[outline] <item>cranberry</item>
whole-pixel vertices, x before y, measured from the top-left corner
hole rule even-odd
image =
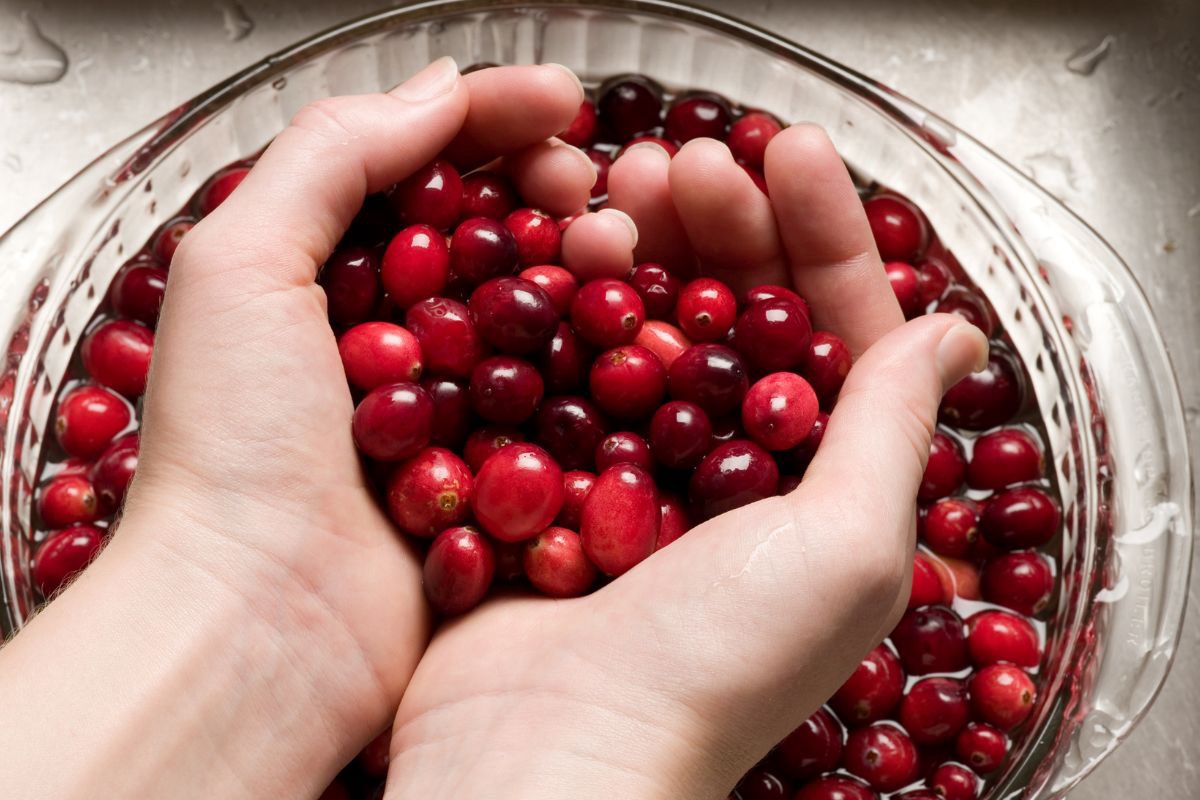
[[[475,429],[468,437],[463,449],[463,456],[471,470],[477,474],[489,457],[499,450],[512,444],[525,441],[525,436],[518,429],[505,426],[487,426]]]
[[[498,221],[482,217],[475,217],[463,221],[455,230],[451,238],[450,249],[450,267],[453,274],[471,286],[476,286],[491,278],[515,273],[518,263],[518,253],[515,239],[510,230]]]
[[[649,319],[668,319],[674,310],[681,290],[681,281],[670,272],[658,264],[648,262],[637,265],[628,280],[638,293],[644,304],[646,315]]]
[[[668,370],[668,387],[671,398],[692,402],[704,409],[712,418],[721,417],[738,409],[748,389],[747,371],[738,353],[727,346],[714,344],[698,344],[690,347],[676,358]]]
[[[994,495],[988,502],[980,519],[980,528],[985,538],[995,546],[1007,549],[1040,547],[1052,539],[1058,531],[1061,523],[1061,513],[1055,501],[1044,491],[1035,487],[1017,487]]]
[[[690,518],[686,507],[681,498],[673,494],[660,492],[659,499],[661,521],[655,549],[661,549],[681,537],[691,528]]]
[[[592,473],[578,470],[573,470],[564,473],[564,502],[556,519],[557,524],[575,530],[579,528],[581,521],[583,504],[594,485],[596,480],[596,475]]]
[[[807,317],[811,318],[811,312],[807,301],[791,289],[777,285],[764,284],[753,287],[747,291],[743,299],[743,306],[747,308],[759,302],[770,300],[786,300],[792,303]]]
[[[979,573],[975,565],[969,561],[943,556],[931,555],[930,560],[938,570],[945,595],[950,601],[957,596],[965,599],[976,600],[981,599]]]
[[[421,382],[421,386],[432,398],[434,411],[431,443],[441,446],[455,448],[463,444],[469,432],[472,412],[468,387],[465,383],[444,378],[428,377]]]
[[[970,678],[968,685],[972,710],[978,719],[1005,731],[1012,729],[1022,723],[1030,714],[1036,698],[1036,690],[1032,681],[1022,668],[1013,665],[1000,663],[984,666]]]
[[[662,109],[662,104],[658,90],[647,80],[638,76],[631,76],[609,85],[601,94],[597,106],[599,116],[616,141],[623,142],[658,126]]]
[[[139,439],[137,434],[129,434],[113,442],[99,457],[90,471],[90,477],[95,493],[102,508],[113,513],[120,508],[137,466],[139,457]]]
[[[82,459],[74,457],[69,457],[62,462],[54,466],[52,473],[51,470],[51,465],[47,465],[46,477],[81,476],[89,476],[93,466],[93,462],[87,459]],[[121,437],[120,442],[127,437]]]
[[[153,348],[154,334],[149,328],[130,320],[108,320],[92,330],[85,338],[82,345],[82,356],[84,368],[97,381],[128,397],[139,397],[145,390]]]
[[[823,412],[818,414],[808,434],[802,442],[786,456],[793,468],[803,472],[815,456],[822,441],[829,419],[829,415]]]
[[[736,321],[735,336],[738,348],[754,368],[765,372],[772,372],[795,369],[804,364],[808,356],[813,331],[807,313],[789,299],[780,298],[760,301],[748,307]]]
[[[731,125],[728,138],[728,145],[735,160],[760,171],[763,167],[765,151],[768,144],[782,129],[782,125],[772,116],[764,112],[750,111]]]
[[[425,390],[413,383],[401,382],[377,387],[369,392],[358,405],[353,416],[353,435],[358,448],[369,457],[381,461],[397,461],[413,456],[429,443],[432,431],[433,401]]]
[[[418,302],[442,294],[446,289],[450,275],[450,253],[445,237],[434,227],[424,224],[416,224],[403,229],[392,238],[383,256],[381,272],[382,282],[390,297],[399,308],[406,309]]]
[[[1037,632],[1029,622],[1022,618],[1004,611],[986,610],[974,614],[967,620],[968,634],[968,650],[972,661],[977,667],[1004,661],[1026,668],[1035,668],[1040,660],[1040,644]]]
[[[428,447],[401,464],[388,481],[386,499],[389,514],[401,531],[412,536],[432,537],[442,530],[463,524],[468,519],[474,482],[470,470],[465,462],[451,451],[438,447]]]
[[[906,200],[894,196],[880,195],[866,201],[863,206],[880,255],[884,261],[900,261],[911,262],[921,255],[928,241],[928,229],[923,216],[918,209]]]
[[[586,593],[595,582],[597,571],[585,554],[578,534],[565,528],[551,526],[528,541],[524,554],[523,563],[524,571],[530,582],[537,590],[551,597],[566,598],[579,596]]]
[[[921,302],[918,273],[911,265],[902,261],[891,261],[884,265],[891,287],[906,318],[911,318],[919,314],[923,307]]]
[[[896,800],[943,800],[942,796],[932,790],[926,789],[912,789],[894,796]]]
[[[392,734],[392,729],[388,728],[377,736],[363,748],[356,757],[355,761],[362,770],[374,778],[382,778],[386,776],[390,760],[390,746]]]
[[[625,419],[639,419],[649,416],[661,403],[666,392],[667,373],[660,360],[649,349],[636,345],[627,345],[612,349],[602,354],[594,361],[589,374],[589,386],[593,400],[603,411],[615,417]]]
[[[966,469],[966,462],[960,445],[955,439],[939,431],[932,437],[929,456],[918,492],[918,501],[927,502],[955,494],[962,485]]]
[[[703,459],[692,474],[689,484],[689,500],[701,519],[707,519],[767,497],[777,494],[779,474],[774,458],[757,444],[746,440],[735,439],[717,445]]]
[[[539,362],[548,393],[558,394],[576,391],[583,385],[592,356],[592,350],[575,333],[567,322],[559,322],[554,335],[542,349]]]
[[[1015,367],[1008,356],[993,349],[984,371],[970,374],[948,390],[943,398],[939,413],[942,420],[957,427],[972,430],[983,430],[1007,423],[1017,414],[1023,403],[1023,387]]]
[[[740,800],[787,800],[788,789],[779,777],[761,768],[756,768],[747,773],[739,782],[735,790],[736,797]]]
[[[663,405],[654,413],[650,427],[650,440],[654,455],[662,463],[671,469],[690,469],[696,466],[712,447],[712,426],[708,416],[698,405],[684,401],[672,401]]]
[[[645,322],[645,307],[636,291],[626,282],[610,279],[600,279],[588,282],[581,287],[572,302],[570,317],[575,330],[584,340],[599,347],[609,348],[632,342]]]
[[[985,723],[971,722],[959,733],[954,747],[957,756],[979,773],[985,774],[998,768],[1003,761],[1007,751],[1007,738],[1003,731]]]
[[[516,244],[519,264],[523,267],[548,264],[559,261],[561,248],[561,231],[554,219],[540,210],[528,208],[520,208],[509,214],[504,220],[504,225],[511,232]]]
[[[520,443],[503,447],[486,460],[476,477],[473,507],[477,520],[489,534],[503,541],[519,541],[533,537],[549,526],[561,509],[564,499],[563,473],[558,464],[545,450],[534,445]]]
[[[654,473],[655,461],[649,445],[643,437],[635,433],[626,431],[619,431],[607,435],[596,448],[595,459],[596,472],[602,472],[609,467],[617,464],[628,463],[637,466],[650,474]]]
[[[737,306],[735,294],[724,283],[710,278],[699,278],[685,285],[680,292],[676,307],[676,314],[679,326],[693,341],[714,342],[724,339],[729,332],[737,317]]]
[[[32,563],[32,578],[42,596],[49,598],[90,563],[99,551],[104,541],[104,530],[90,525],[76,525],[56,532],[41,543]]]
[[[495,579],[505,583],[515,583],[522,580],[525,576],[523,563],[525,548],[525,541],[509,542],[492,541],[495,559]]]
[[[788,777],[795,781],[807,781],[823,773],[833,771],[839,764],[843,747],[843,728],[827,709],[821,708],[778,744],[775,750],[775,761]]]
[[[101,516],[101,507],[91,482],[88,478],[76,475],[67,475],[54,477],[42,490],[38,502],[38,510],[45,528],[61,528],[78,523],[92,522]]]
[[[998,489],[1010,485],[1040,478],[1044,469],[1042,449],[1036,438],[1025,430],[1018,428],[1006,428],[982,435],[975,440],[971,460],[967,469],[967,481],[970,486],[981,489]]]
[[[627,152],[633,147],[638,144],[645,143],[652,143],[662,148],[672,158],[678,153],[679,147],[672,141],[657,136],[647,135],[635,137],[626,142],[617,152],[617,158]]]
[[[801,376],[788,372],[776,372],[762,378],[750,387],[742,403],[742,421],[745,431],[759,444],[771,451],[788,450],[797,446],[808,436],[819,412],[819,402],[811,386]]]
[[[857,726],[871,723],[886,717],[902,698],[905,681],[905,674],[898,658],[886,645],[881,644],[872,649],[829,701],[830,706],[849,726]]]
[[[915,742],[923,746],[945,743],[953,739],[968,721],[969,711],[965,686],[958,679],[934,677],[920,680],[911,687],[900,704],[899,720]]]
[[[578,283],[574,276],[569,271],[562,267],[553,265],[543,265],[526,268],[518,276],[537,285],[549,296],[556,313],[561,317],[569,313],[571,303],[578,289]]]
[[[120,271],[114,280],[110,292],[113,308],[119,316],[135,320],[151,327],[156,324],[165,292],[167,277],[167,271],[147,261],[128,265]]]
[[[647,320],[635,338],[634,343],[647,348],[656,354],[665,367],[669,370],[675,359],[693,344],[678,328],[668,323],[656,320]]]
[[[682,144],[697,138],[725,139],[731,118],[729,107],[723,99],[716,95],[708,93],[700,93],[676,99],[664,118],[665,137]]]
[[[596,106],[586,98],[581,104],[577,115],[568,127],[557,135],[559,139],[569,145],[580,148],[589,147],[596,140],[597,118]]]
[[[918,517],[918,527],[921,539],[937,554],[957,558],[969,556],[978,537],[979,509],[975,502],[965,498],[945,498],[934,503],[925,513]]]
[[[609,575],[622,575],[654,551],[661,521],[661,512],[654,480],[645,471],[631,464],[617,464],[601,472],[583,505],[580,532],[587,557],[603,572]]]
[[[132,419],[132,410],[125,400],[104,387],[84,383],[68,392],[59,402],[55,419],[55,434],[60,445],[69,455],[85,459],[93,458],[103,451],[116,436],[128,427]]]
[[[801,787],[791,800],[878,800],[878,795],[866,785],[856,779],[841,775],[834,774],[822,777]]]
[[[336,250],[321,269],[318,280],[323,287],[327,296],[328,312],[331,321],[342,326],[353,325],[366,320],[370,317],[379,301],[380,287],[378,260],[372,250],[356,247],[347,247]]]
[[[473,323],[484,340],[503,352],[520,355],[532,353],[542,348],[554,335],[559,323],[559,319],[549,295],[533,282],[515,276],[490,279],[476,288],[472,294],[468,305]]]
[[[480,170],[462,178],[463,193],[461,201],[460,214],[463,218],[476,217],[486,217],[501,221],[517,207],[518,201],[516,193],[508,179],[504,176],[488,170]]]
[[[470,382],[470,394],[473,408],[478,415],[491,422],[514,425],[522,423],[531,418],[541,402],[544,392],[544,384],[539,373],[529,362],[510,356],[495,356],[480,362],[473,371]]]
[[[927,781],[931,788],[944,800],[976,800],[978,789],[978,779],[972,771],[964,766],[952,763],[946,763],[936,768]]]
[[[939,260],[927,258],[917,264],[918,284],[921,306],[925,307],[941,298],[953,280],[952,274],[948,267]]]
[[[849,772],[867,781],[872,787],[885,792],[895,791],[912,782],[918,775],[918,759],[917,750],[911,738],[900,728],[882,723],[877,723],[851,731],[847,738],[844,753],[844,765]]]
[[[437,612],[446,617],[466,612],[481,602],[491,584],[495,568],[495,558],[491,544],[476,529],[469,527],[456,527],[442,531],[434,540],[426,557],[423,570],[423,581],[426,597]]]
[[[597,177],[590,194],[593,199],[602,197],[607,194],[607,177],[613,163],[613,158],[609,153],[593,148],[589,148],[585,152],[595,168]]]
[[[433,298],[416,303],[410,308],[405,317],[406,328],[418,339],[425,361],[425,367],[430,373],[461,378],[468,378],[476,364],[483,358],[485,346],[477,330],[470,320],[468,307],[458,301],[446,298]]]
[[[982,572],[982,595],[985,600],[1014,610],[1031,617],[1043,610],[1049,603],[1054,586],[1054,579],[1050,565],[1043,556],[1035,552],[1013,552],[1003,554],[988,560]]]
[[[951,288],[939,302],[936,308],[936,312],[956,314],[979,328],[986,336],[990,337],[994,334],[996,325],[994,315],[985,299],[968,288],[961,286],[956,286]]]
[[[234,167],[222,171],[212,178],[200,193],[199,202],[199,212],[201,216],[207,216],[226,200],[248,175],[251,170],[247,167]]]
[[[905,668],[910,674],[921,675],[938,672],[955,672],[968,666],[966,642],[963,621],[956,612],[944,606],[928,606],[908,611],[890,635]]]
[[[425,224],[441,230],[448,229],[460,219],[463,193],[463,181],[454,166],[447,161],[437,160],[422,168],[396,187],[390,197],[393,207],[407,225]]]
[[[550,452],[567,469],[591,468],[595,451],[606,434],[607,424],[600,412],[585,398],[574,396],[560,396],[547,399],[538,412],[536,422],[536,440]]]
[[[420,378],[423,367],[421,349],[416,337],[406,329],[390,322],[364,322],[349,329],[339,338],[338,347],[348,382],[357,389],[368,391],[382,385],[407,381],[414,382]]]
[[[808,353],[802,371],[820,398],[823,406],[827,408],[832,406],[852,365],[852,357],[849,349],[840,337],[825,331],[815,331],[812,335]]]
[[[151,249],[156,260],[165,267],[169,267],[178,248],[184,237],[195,226],[195,221],[187,217],[183,217],[172,220],[165,224],[155,236]]]
[[[943,588],[938,570],[930,560],[919,552],[914,555],[912,585],[907,608],[911,609],[923,606],[943,603],[953,598],[947,598]]]

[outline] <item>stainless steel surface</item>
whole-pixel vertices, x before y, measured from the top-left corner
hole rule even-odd
[[[1155,308],[1179,373],[1195,452],[1200,411],[1200,317],[1193,311],[1200,303],[1200,162],[1194,136],[1200,121],[1200,6],[1194,0],[1148,3],[1027,2],[920,0],[911,3],[761,0],[713,0],[707,5],[758,23],[869,74],[954,121],[1040,181],[1104,234],[1137,274]],[[233,3],[136,2],[125,0],[86,4],[0,0],[0,75],[9,74],[15,51],[34,29],[62,48],[70,63],[62,79],[39,86],[0,81],[0,230],[5,229],[50,191],[111,144],[237,69],[305,35],[379,6],[377,2],[353,0],[330,4],[309,0]],[[1162,695],[1137,732],[1072,795],[1083,799],[1136,796],[1188,798],[1200,796],[1195,743],[1200,737],[1200,579],[1197,574],[1177,663]],[[44,65],[31,74],[53,75]]]

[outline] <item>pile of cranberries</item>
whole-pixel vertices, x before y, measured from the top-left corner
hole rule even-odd
[[[385,195],[373,196],[320,274],[347,379],[357,401],[351,432],[397,531],[421,543],[426,596],[441,615],[462,614],[482,601],[494,585],[523,583],[552,598],[576,597],[623,573],[708,518],[796,487],[815,452],[852,359],[844,343],[831,332],[813,330],[807,302],[786,286],[759,286],[741,296],[709,277],[685,279],[653,263],[639,264],[626,276],[580,281],[560,264],[561,231],[571,223],[526,207],[504,175],[484,170],[462,175],[450,162],[435,161]],[[1060,529],[1060,506],[1047,475],[1037,420],[1028,416],[1021,363],[1006,345],[989,305],[970,285],[913,203],[875,186],[862,186],[865,210],[899,303],[908,317],[936,310],[961,314],[993,338],[989,364],[948,391],[918,499],[920,538],[908,611],[887,640],[870,652],[837,693],[749,772],[730,796],[742,800],[862,800],[893,794],[906,800],[976,798],[1034,706],[1047,611],[1055,590],[1055,561],[1047,552]],[[193,223],[227,197],[249,170],[248,161],[221,171],[118,275],[80,347],[82,371],[66,381],[54,415],[57,446],[44,466],[37,502],[40,541],[31,568],[38,591],[47,599],[90,561],[111,528],[138,460],[136,401],[144,389],[171,254]],[[624,76],[605,83],[561,138],[587,151],[600,172],[592,205],[603,205],[607,167],[632,142],[653,140],[669,151],[700,135],[722,139],[762,189],[762,150],[782,126],[766,112],[740,110],[709,92],[670,96],[645,77]],[[371,744],[326,793],[325,798],[374,796],[387,769],[387,734]]]

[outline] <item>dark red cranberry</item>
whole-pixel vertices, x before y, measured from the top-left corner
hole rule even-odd
[[[429,443],[432,430],[433,402],[429,395],[418,384],[402,382],[377,387],[367,394],[355,409],[352,426],[355,441],[359,449],[369,457],[379,461],[397,461],[413,456]]]
[[[808,434],[801,443],[785,456],[791,467],[802,474],[807,468],[816,454],[821,443],[829,420],[829,415],[821,411],[817,416]]]
[[[373,778],[382,778],[386,777],[390,760],[390,748],[392,733],[390,726],[365,746],[355,758],[355,763],[365,772]]]
[[[623,463],[633,464],[650,474],[654,473],[655,461],[649,445],[644,438],[634,432],[619,431],[607,435],[597,447],[595,455],[595,466],[597,473],[602,472],[611,466]]]
[[[632,342],[640,330],[645,320],[645,309],[641,299],[633,288],[625,282],[611,279],[600,279],[588,282],[581,287],[572,302],[571,311],[571,322],[576,332],[585,340],[598,347],[609,348]]]
[[[983,570],[981,582],[983,598],[987,601],[1009,608],[1029,616],[1035,615],[1043,610],[1049,603],[1054,586],[1053,572],[1045,557],[1035,552],[1014,552],[1000,555],[988,560]]]
[[[435,539],[426,557],[423,570],[423,583],[426,596],[434,609],[445,617],[464,613],[480,603],[490,587],[495,569],[495,559],[492,546],[480,532],[470,527],[455,527],[441,532]]]
[[[653,478],[643,470],[631,464],[617,464],[601,473],[583,505],[580,533],[585,551],[591,561],[605,574],[616,576],[626,572],[654,551],[660,526],[661,514],[657,491]]]
[[[163,226],[155,236],[151,249],[156,260],[168,269],[175,253],[184,237],[195,225],[195,221],[188,217],[182,217],[170,221]]]
[[[379,301],[380,289],[379,262],[374,252],[366,248],[344,247],[334,252],[321,269],[318,279],[326,294],[329,318],[338,325],[349,326],[366,320],[371,316]]]
[[[991,544],[1004,549],[1035,548],[1046,544],[1058,533],[1061,523],[1061,513],[1057,504],[1045,491],[1035,487],[1018,487],[1000,492],[988,500],[980,519],[980,528],[983,535]]]
[[[774,451],[790,450],[803,442],[811,430],[819,413],[819,401],[811,386],[800,376],[790,372],[776,372],[763,377],[750,387],[742,403],[742,424],[747,434],[766,449]]]
[[[939,413],[941,419],[950,425],[970,430],[983,430],[1007,423],[1018,413],[1023,403],[1023,385],[1009,356],[993,349],[986,368],[982,372],[970,374],[948,390],[943,398]]]
[[[765,151],[768,144],[782,129],[782,125],[772,115],[758,111],[752,111],[745,114],[730,126],[727,143],[735,160],[749,167],[760,170],[763,168]]]
[[[400,530],[408,535],[431,538],[446,528],[461,525],[469,518],[474,482],[469,466],[451,451],[438,447],[429,447],[402,463],[395,471],[387,484],[386,501],[389,514]]]
[[[708,453],[693,472],[689,484],[689,499],[699,518],[707,519],[767,497],[777,494],[779,475],[774,458],[754,442],[736,439],[719,444]]]
[[[1039,636],[1034,627],[1023,618],[1004,611],[994,610],[984,610],[973,615],[967,620],[968,636],[968,650],[972,661],[977,667],[1003,661],[1027,668],[1037,668],[1041,657]]]
[[[839,765],[842,752],[844,735],[842,727],[829,711],[822,707],[778,744],[774,754],[774,762],[791,780],[799,782],[810,780],[823,773],[833,771]]]
[[[129,434],[114,441],[99,457],[90,471],[90,477],[101,508],[110,513],[114,512],[120,508],[137,466],[139,457],[139,439],[137,434]]]
[[[421,386],[431,397],[434,409],[431,439],[432,444],[456,449],[463,444],[470,430],[472,412],[468,386],[463,382],[442,378],[428,377],[421,382]]]
[[[970,714],[965,686],[960,680],[950,678],[934,677],[918,681],[909,690],[901,702],[898,719],[916,743],[923,746],[934,745],[951,741],[966,724]]]
[[[474,473],[478,473],[482,466],[490,456],[503,448],[513,444],[526,441],[522,432],[515,428],[507,426],[486,426],[474,430],[468,437],[463,450],[463,456],[469,466]]]
[[[845,768],[851,773],[866,780],[875,789],[885,792],[895,791],[912,782],[918,775],[918,754],[912,739],[900,728],[888,724],[877,723],[851,731],[847,738],[843,758]]]
[[[346,377],[351,386],[367,392],[381,385],[402,382],[415,382],[420,378],[423,368],[421,348],[415,336],[407,330],[393,323],[372,321],[359,324],[346,331],[338,340],[338,347]]]
[[[936,311],[940,313],[949,313],[958,315],[975,325],[989,338],[994,334],[996,325],[994,319],[994,315],[985,299],[968,288],[961,286],[953,286],[937,304]]]
[[[931,788],[944,800],[975,800],[978,792],[978,780],[975,774],[968,768],[958,764],[946,763],[938,767],[930,776],[927,781]]]
[[[478,363],[472,373],[469,390],[473,409],[480,417],[491,422],[514,425],[522,423],[531,418],[541,402],[544,392],[544,383],[537,369],[529,362],[510,356],[494,356]]]
[[[201,216],[207,216],[226,200],[248,175],[250,170],[247,166],[228,168],[214,176],[201,192],[199,200],[199,212]]]
[[[892,632],[891,639],[907,672],[914,675],[922,675],[941,672],[955,672],[969,666],[963,620],[952,610],[944,606],[926,606],[908,611]]]
[[[906,200],[892,195],[880,195],[864,202],[864,207],[880,256],[885,261],[899,261],[912,262],[922,254],[928,242],[929,232],[923,216],[919,210]]]
[[[484,340],[502,352],[520,355],[533,353],[544,347],[554,335],[560,321],[549,295],[533,282],[516,277],[502,277],[488,280],[473,291],[468,305],[473,323]]]
[[[685,401],[672,401],[663,405],[654,413],[650,427],[650,442],[655,457],[666,466],[673,469],[690,469],[696,466],[713,446],[712,425],[708,415],[696,404]]]
[[[911,609],[927,605],[941,604],[947,602],[953,598],[947,598],[942,583],[940,573],[931,560],[918,551],[914,556],[912,585],[907,608]]]
[[[40,544],[32,564],[32,578],[42,596],[49,598],[90,563],[99,551],[104,541],[104,530],[90,525],[77,525],[53,533]]]
[[[510,542],[492,541],[495,558],[495,567],[494,580],[510,584],[522,581],[525,577],[523,562],[525,546],[525,541]]]
[[[595,582],[597,571],[584,552],[580,537],[576,532],[562,527],[551,526],[528,541],[524,553],[523,566],[525,574],[534,588],[546,595],[558,598],[576,597],[585,594]]]
[[[918,500],[928,502],[955,494],[962,485],[966,469],[966,462],[960,445],[955,439],[939,431],[932,437],[929,456],[923,477],[918,492]]]
[[[1007,731],[1021,724],[1031,713],[1036,697],[1036,690],[1032,680],[1024,670],[1014,665],[1000,663],[985,666],[972,675],[968,683],[971,707],[976,718],[1002,730]]]
[[[425,361],[425,368],[429,373],[467,379],[475,366],[484,357],[485,345],[471,320],[467,306],[455,300],[444,298],[433,298],[413,304],[405,316],[405,326],[418,339]]]
[[[571,303],[578,289],[578,283],[573,274],[563,267],[547,264],[526,268],[517,276],[539,286],[550,298],[555,311],[560,317],[565,316],[569,313]]]
[[[944,800],[941,795],[930,789],[912,789],[894,796],[896,800]]]
[[[574,396],[549,397],[538,411],[536,423],[536,440],[543,446],[567,469],[586,469],[594,466],[594,453],[607,432],[607,423],[598,410],[585,398]]]
[[[836,774],[821,777],[802,786],[791,800],[878,800],[878,795],[865,784],[854,778]]]
[[[464,220],[454,231],[450,245],[450,266],[452,274],[470,286],[476,286],[491,278],[513,274],[518,266],[518,253],[515,239],[506,226],[496,220],[480,217]]]
[[[432,226],[425,224],[416,224],[403,229],[392,238],[383,256],[381,271],[381,278],[384,287],[397,307],[405,309],[420,301],[441,295],[446,289],[450,275],[450,253],[445,236]]]
[[[659,264],[647,262],[637,265],[630,276],[629,281],[643,301],[647,318],[664,320],[670,318],[675,308],[681,288],[681,283],[678,278]]]
[[[666,322],[655,320],[647,320],[634,340],[635,344],[645,347],[656,354],[665,367],[669,370],[675,359],[692,345],[689,339],[675,326]]]
[[[659,499],[661,521],[655,549],[661,549],[681,537],[691,528],[690,516],[682,499],[674,494],[660,492]]]
[[[151,327],[156,325],[166,288],[167,271],[147,261],[131,264],[122,269],[114,280],[109,293],[114,309],[119,316],[135,320]]]
[[[713,419],[725,416],[738,409],[749,387],[746,369],[739,354],[728,346],[713,344],[698,344],[690,347],[675,359],[668,371],[668,386],[670,395],[674,399],[693,402],[705,410]]]
[[[607,192],[607,177],[613,163],[613,157],[607,152],[593,148],[584,151],[591,161],[596,171],[597,178],[591,190],[591,195],[593,199],[605,196]]]
[[[817,393],[823,407],[828,408],[832,406],[852,366],[852,356],[844,341],[834,334],[824,331],[815,331],[812,335],[808,352],[802,372]]]
[[[951,497],[939,500],[929,507],[918,519],[918,527],[920,536],[927,546],[939,555],[960,558],[969,557],[978,538],[979,510],[978,504],[966,498]]]
[[[592,473],[578,470],[573,470],[564,473],[564,502],[556,519],[557,524],[573,530],[578,530],[581,522],[582,508],[583,504],[595,483],[596,475]]]
[[[737,306],[735,294],[722,282],[708,278],[698,278],[685,285],[680,292],[676,306],[676,314],[681,330],[695,342],[714,342],[724,340],[737,318]]]
[[[648,349],[637,345],[626,345],[604,352],[593,362],[589,375],[589,386],[593,400],[601,410],[614,417],[622,419],[642,419],[649,416],[661,404],[666,392],[667,373],[658,357]]]
[[[953,280],[950,270],[942,262],[932,259],[927,259],[917,264],[918,285],[921,307],[925,308],[931,303],[938,300],[942,297]]]
[[[775,285],[764,284],[753,287],[747,291],[743,298],[742,305],[747,308],[759,302],[770,300],[786,300],[792,303],[807,317],[811,318],[809,303],[794,291],[786,287]]]
[[[85,338],[82,345],[82,358],[85,370],[98,382],[128,397],[136,397],[144,393],[153,349],[154,333],[148,328],[136,322],[125,320],[108,320],[92,330]]]
[[[999,489],[1009,485],[1035,480],[1042,476],[1044,466],[1042,448],[1036,438],[1022,428],[1006,428],[982,435],[975,440],[970,463],[967,470],[967,480],[970,487],[982,489]]]
[[[558,134],[559,139],[569,145],[580,148],[586,148],[595,142],[597,125],[597,114],[595,105],[586,98],[582,103],[576,117],[566,129]]]
[[[551,455],[541,448],[531,444],[519,443],[501,448],[484,463],[476,477],[473,506],[476,519],[489,534],[503,541],[520,541],[533,537],[549,526],[561,509],[564,499],[563,471]]]
[[[658,90],[645,79],[638,76],[632,76],[608,85],[600,96],[597,105],[598,114],[604,125],[617,142],[623,142],[659,126],[662,104]]]
[[[447,161],[437,160],[422,168],[396,187],[390,197],[392,205],[406,225],[425,224],[441,230],[449,229],[460,219],[463,193],[463,181],[454,166]]]
[[[739,781],[735,790],[735,796],[741,800],[787,800],[789,792],[783,781],[773,773],[760,768],[754,768]]]
[[[902,261],[891,261],[884,265],[891,287],[906,318],[911,318],[919,314],[923,307],[921,302],[918,273],[911,265]]]
[[[773,372],[798,369],[808,357],[812,336],[812,330],[807,313],[789,299],[779,298],[756,302],[748,307],[736,320],[735,337],[739,349],[752,366],[763,372]]]
[[[59,402],[55,419],[55,434],[60,445],[69,455],[84,459],[93,459],[106,448],[114,438],[128,427],[132,419],[132,410],[127,401],[104,387],[85,383],[71,390]]]
[[[480,170],[462,178],[463,190],[460,213],[463,218],[480,217],[502,220],[517,207],[518,201],[516,193],[508,179],[504,176],[489,170]]]
[[[561,239],[561,232],[555,220],[540,210],[529,208],[518,208],[504,219],[504,225],[511,233],[516,243],[519,264],[523,267],[550,264],[560,261]]]
[[[898,658],[886,645],[881,644],[872,649],[829,701],[830,706],[846,724],[852,727],[871,723],[886,717],[901,699],[905,682],[905,674]]]
[[[998,768],[1003,762],[1007,751],[1008,741],[1004,732],[995,727],[985,723],[971,722],[958,734],[955,745],[955,751],[958,757],[974,769],[977,773],[986,774]]]
[[[592,357],[592,350],[575,333],[567,322],[559,322],[554,335],[542,349],[539,362],[548,394],[570,393],[579,390],[584,384]]]
[[[55,477],[42,488],[38,501],[38,510],[44,527],[50,529],[61,528],[78,523],[89,523],[101,517],[102,508],[90,480],[84,476],[68,475]]]
[[[617,158],[627,152],[633,147],[638,144],[645,143],[651,143],[660,147],[672,158],[678,153],[679,147],[672,141],[657,136],[647,135],[635,137],[626,142],[622,146],[617,152]]]
[[[725,139],[729,127],[731,116],[729,108],[725,101],[716,95],[708,93],[700,93],[676,99],[666,113],[664,126],[666,138],[682,144],[697,138]]]

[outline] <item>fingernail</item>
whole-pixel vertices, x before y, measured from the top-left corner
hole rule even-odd
[[[598,178],[598,170],[595,163],[592,160],[584,151],[579,148],[554,139],[555,143],[555,147],[563,148],[571,152],[573,157],[577,158],[581,163],[586,164],[592,175],[592,180],[589,185],[589,189],[594,186]]]
[[[389,94],[408,102],[417,103],[430,101],[447,93],[453,89],[459,77],[459,73],[456,61],[451,56],[444,56],[431,63],[409,79],[392,90]]]
[[[629,215],[615,208],[605,208],[596,213],[609,215],[619,220],[626,225],[630,232],[632,240],[632,247],[636,247],[638,240],[638,233],[637,226]]]
[[[554,62],[546,62],[543,66],[556,68],[566,73],[573,81],[577,87],[579,95],[579,101],[582,103],[586,95],[583,85],[580,79],[574,71],[562,64]]]
[[[660,145],[654,142],[645,141],[637,143],[625,149],[622,155],[626,155],[637,150],[643,150],[655,152],[661,155],[664,160],[670,161],[670,154]]]
[[[977,326],[965,321],[956,324],[944,333],[936,352],[937,366],[943,378],[943,383],[947,388],[970,372],[979,372],[988,365],[989,343],[985,334]]]

